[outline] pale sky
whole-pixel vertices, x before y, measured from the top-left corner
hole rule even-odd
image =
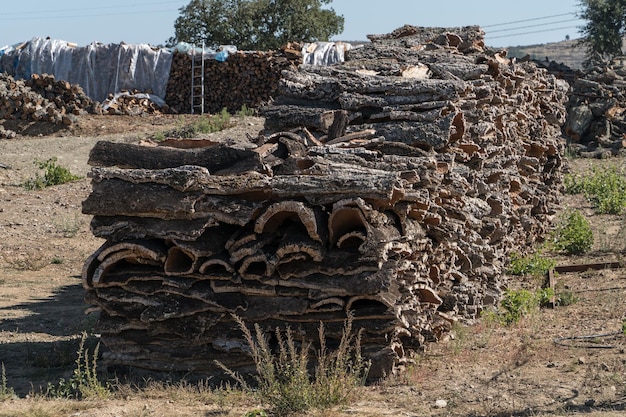
[[[568,34],[571,39],[579,38],[578,28],[584,22],[576,19],[576,14],[580,9],[578,0],[528,0],[520,1],[466,0],[428,1],[416,0],[334,0],[330,7],[345,17],[345,30],[333,40],[366,40],[366,35],[388,33],[403,25],[453,27],[471,25],[481,25],[486,33],[486,43],[490,46],[513,46],[562,41]],[[173,25],[182,6],[188,4],[190,0],[110,0],[104,1],[70,0],[23,0],[19,1],[4,1],[0,13],[0,46],[17,44],[35,37],[49,37],[76,43],[81,46],[96,41],[106,43],[144,43],[161,46],[174,32]]]

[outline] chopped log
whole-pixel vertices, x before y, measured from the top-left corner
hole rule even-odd
[[[205,111],[212,113],[219,113],[224,108],[233,113],[240,111],[244,105],[249,108],[256,108],[269,101],[278,95],[278,87],[281,71],[297,65],[301,62],[302,56],[281,50],[264,52],[238,52],[229,55],[227,60],[223,62],[218,62],[211,56],[206,56],[204,61],[205,79],[204,97]],[[190,113],[192,58],[189,53],[176,52],[173,57],[166,93],[165,100],[170,108],[177,113]],[[196,54],[196,68],[200,68],[199,58]]]

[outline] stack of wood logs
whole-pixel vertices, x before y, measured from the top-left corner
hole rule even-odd
[[[584,157],[600,157],[623,154],[626,146],[626,57],[618,57],[609,62],[600,62],[588,69],[573,83],[567,108],[568,112],[567,119],[563,130],[565,135],[570,143],[571,150]]]
[[[233,113],[239,111],[244,105],[250,108],[256,108],[265,103],[277,95],[278,83],[282,70],[299,63],[301,57],[293,48],[285,48],[284,50],[264,52],[237,52],[229,55],[225,62],[220,62],[212,58],[206,58],[204,63],[205,73],[205,111],[211,113],[218,113],[224,108]],[[179,113],[189,113],[191,106],[191,94],[192,56],[188,53],[176,52],[173,58],[165,100],[173,111]],[[194,63],[199,69],[201,65],[199,61],[200,57],[196,55],[198,62]]]
[[[70,126],[75,122],[78,115],[89,113],[98,113],[100,109],[99,105],[84,94],[81,87],[77,85],[72,85],[65,81],[56,81],[54,77],[46,74],[40,75],[35,74],[29,80],[15,80],[12,76],[5,74],[0,74],[0,119],[30,122],[46,122],[64,126]],[[3,129],[0,133],[1,137],[13,137],[15,132]]]
[[[121,115],[142,116],[150,114],[154,114],[169,113],[169,106],[160,100],[160,104],[156,102],[156,98],[150,92],[143,92],[136,90],[130,91],[123,91],[115,95],[110,94],[107,99],[102,103],[105,113],[111,115]]]
[[[355,329],[361,331],[364,354],[373,361],[371,378],[389,374],[406,359],[406,351],[445,336],[456,319],[474,320],[485,307],[496,304],[506,283],[502,276],[509,253],[531,247],[549,229],[561,181],[561,144],[558,140],[567,86],[530,63],[517,65],[499,54],[484,50],[480,28],[432,29],[405,27],[389,35],[372,38],[373,44],[352,52],[350,61],[333,67],[304,67],[283,72],[280,99],[265,108],[268,130],[254,140],[244,138],[192,149],[99,142],[91,152],[93,191],[83,205],[83,212],[94,216],[91,230],[106,241],[86,262],[82,274],[88,301],[101,310],[98,327],[107,348],[105,364],[213,375],[221,372],[214,359],[244,373],[254,368],[244,338],[232,313],[268,332],[288,325],[299,338],[315,343],[320,320],[325,324],[329,347],[339,342],[346,317],[352,312]]]

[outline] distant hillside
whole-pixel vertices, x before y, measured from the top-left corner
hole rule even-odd
[[[531,59],[553,61],[565,64],[574,69],[581,69],[585,56],[585,50],[583,46],[578,45],[578,40],[563,40],[565,41],[551,43],[523,46],[518,46],[503,48],[508,50],[508,56],[520,58],[530,54]]]

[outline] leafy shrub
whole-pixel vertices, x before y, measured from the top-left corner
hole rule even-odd
[[[347,402],[354,389],[364,383],[370,366],[360,355],[360,335],[352,336],[352,317],[346,321],[339,347],[331,353],[327,350],[323,325],[319,327],[320,350],[317,355],[313,377],[309,372],[309,355],[310,345],[304,345],[299,349],[293,338],[293,333],[288,327],[284,332],[277,329],[275,333],[278,345],[276,353],[272,352],[268,339],[257,323],[255,327],[255,337],[240,318],[235,316],[249,346],[255,363],[257,374],[255,378],[257,387],[254,393],[258,395],[260,401],[269,404],[274,415],[281,416],[304,412],[311,409],[324,409]],[[244,379],[221,364],[216,362],[246,389],[250,389]]]
[[[24,187],[28,190],[39,190],[51,186],[63,184],[81,179],[82,177],[72,174],[70,170],[57,164],[57,158],[53,157],[45,161],[34,160],[34,164],[40,169],[44,169],[44,174],[42,178],[37,172],[35,178],[27,180],[24,184]]]
[[[570,255],[581,254],[590,250],[594,243],[593,233],[589,221],[577,210],[573,210],[567,212],[562,215],[557,228],[554,233],[553,243],[556,250],[564,252]]]
[[[253,116],[256,114],[256,110],[252,108],[249,108],[245,105],[247,104],[243,104],[241,108],[237,113],[237,116],[241,118],[248,116]]]
[[[512,253],[511,256],[508,272],[513,275],[545,275],[548,271],[556,266],[556,261],[552,259],[544,257],[541,253],[535,252],[534,254],[527,256],[522,256],[517,253]]]
[[[547,305],[550,300],[555,296],[554,290],[550,288],[540,289],[534,292],[525,289],[517,290],[507,290],[504,295],[500,303],[500,309],[497,311],[492,311],[485,313],[485,318],[496,321],[504,325],[510,325],[519,322],[521,318],[529,315],[541,306]]]
[[[598,212],[604,214],[620,214],[626,206],[626,177],[614,166],[603,168],[594,168],[591,172],[580,176],[570,175],[565,176],[564,181],[565,191],[570,194],[584,194],[585,198],[592,203]]]
[[[221,131],[232,126],[230,114],[225,107],[219,114],[213,115],[208,115],[198,120],[194,125],[194,133],[212,133]]]
[[[579,297],[572,291],[568,289],[564,289],[557,291],[556,298],[556,304],[563,307],[568,306],[574,304],[579,301]]]

